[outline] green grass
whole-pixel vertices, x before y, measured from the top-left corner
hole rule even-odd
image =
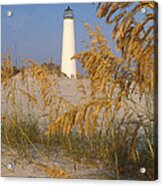
[[[138,138],[137,145],[139,148],[139,152],[140,160],[138,161],[133,159],[129,157],[129,143],[125,140],[126,146],[126,150],[122,144],[122,134],[118,138],[118,144],[115,151],[115,141],[117,137],[116,135],[112,139],[110,132],[103,136],[99,135],[94,135],[91,140],[84,136],[80,137],[74,133],[68,137],[64,137],[62,134],[55,136],[51,135],[47,136],[45,132],[40,129],[38,123],[34,118],[19,120],[15,117],[7,121],[2,121],[2,128],[1,132],[2,140],[2,144],[5,144],[12,149],[16,150],[20,158],[25,158],[30,159],[32,156],[31,149],[34,149],[37,154],[41,156],[45,156],[51,159],[50,154],[58,149],[62,149],[65,155],[69,157],[72,160],[74,171],[78,171],[77,163],[82,163],[91,165],[95,167],[102,168],[106,178],[111,179],[117,179],[117,173],[120,179],[134,179],[151,180],[154,176],[154,160],[150,156],[150,151],[144,135]],[[144,167],[148,170],[146,174],[139,174],[140,167]],[[118,164],[115,163],[117,159]],[[11,124],[9,121],[12,121]]]

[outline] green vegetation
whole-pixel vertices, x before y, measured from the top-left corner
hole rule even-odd
[[[28,73],[24,73],[24,69],[20,71],[21,82],[27,84],[27,90],[20,90],[21,96],[25,97],[29,100],[29,104],[32,108],[41,103],[41,108],[47,117],[46,124],[47,128],[41,129],[37,120],[30,118],[22,118],[23,115],[15,110],[14,117],[7,113],[2,116],[2,142],[11,148],[18,151],[19,155],[26,158],[32,157],[31,148],[41,157],[43,157],[48,162],[48,166],[41,166],[46,171],[50,177],[63,177],[68,178],[72,175],[63,169],[56,167],[50,167],[49,162],[51,157],[50,152],[55,149],[61,149],[72,161],[74,171],[78,173],[78,168],[77,163],[82,162],[83,164],[95,167],[102,171],[105,178],[112,179],[131,179],[154,180],[157,176],[154,168],[157,155],[157,146],[154,132],[157,125],[155,118],[154,108],[155,100],[154,91],[157,95],[157,75],[155,69],[155,60],[153,56],[157,51],[157,47],[154,45],[156,28],[153,24],[148,24],[156,20],[153,14],[153,9],[157,8],[154,2],[120,3],[101,3],[97,8],[97,17],[105,19],[107,24],[113,24],[112,39],[116,41],[116,49],[121,52],[122,56],[118,57],[114,54],[107,40],[98,26],[94,29],[87,23],[83,23],[89,34],[89,45],[86,51],[82,51],[73,57],[79,61],[87,72],[90,85],[90,94],[87,98],[86,89],[81,83],[79,92],[85,98],[85,102],[75,105],[69,102],[59,95],[56,94],[54,86],[57,82],[56,75],[61,77],[60,66],[52,64],[52,58],[48,64],[38,65],[32,60],[27,60],[23,62],[27,64]],[[12,102],[12,107],[17,109],[16,94],[16,84],[12,81],[13,71],[11,56],[9,52],[8,57],[3,55],[2,81],[2,85],[7,96],[6,103]],[[145,7],[150,10],[143,22],[139,23],[136,19],[136,13]],[[29,86],[35,82],[37,82],[37,90],[34,86],[31,93]],[[145,167],[147,171],[144,175],[139,171],[141,167]],[[95,178],[101,178],[101,175],[96,175]],[[40,94],[39,99],[36,94]]]

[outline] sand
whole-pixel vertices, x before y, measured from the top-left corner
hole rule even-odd
[[[41,95],[38,86],[37,82],[31,77],[28,78],[28,83],[21,82],[21,75],[19,74],[12,78],[12,82],[6,90],[2,87],[1,94],[1,109],[2,115],[5,114],[10,115],[15,112],[20,113],[22,117],[28,117],[29,115],[38,119],[38,123],[42,130],[46,130],[48,125],[48,121],[46,111],[42,109],[42,104]],[[46,173],[42,171],[38,165],[39,163],[46,164],[46,162],[33,152],[32,153],[35,161],[29,161],[26,159],[21,160],[17,152],[13,151],[3,144],[2,145],[2,176],[27,177],[49,177]],[[85,162],[77,163],[76,168],[77,166],[77,171],[74,171],[72,160],[64,154],[63,150],[60,150],[58,156],[55,151],[51,154],[50,159],[51,165],[57,166],[64,169],[70,174],[72,178],[85,178],[104,179],[110,177],[111,173],[104,172],[100,166],[96,167],[95,166],[86,164]],[[53,90],[58,96],[62,97],[73,105],[77,105],[86,101],[82,99],[83,95],[78,89],[79,84],[83,84],[86,90],[87,100],[89,97],[90,92],[89,83],[89,79],[75,79],[77,80],[68,79],[64,77],[61,77],[54,80],[52,79],[54,83]],[[29,106],[29,99],[23,96],[21,92],[17,90],[20,89],[27,91],[32,95],[32,89],[31,84],[33,84],[36,91],[37,103],[34,107]],[[8,93],[11,91],[14,84],[15,84],[16,88],[14,87],[15,94],[15,98],[17,107],[13,107],[13,97]],[[9,162],[12,166],[11,170],[6,169]],[[139,104],[145,105],[144,100]],[[138,100],[138,96],[137,98],[135,94],[135,100],[139,101]]]

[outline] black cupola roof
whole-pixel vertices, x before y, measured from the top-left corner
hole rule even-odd
[[[64,20],[65,18],[69,18],[73,19],[74,17],[73,11],[70,7],[69,5],[64,11]]]

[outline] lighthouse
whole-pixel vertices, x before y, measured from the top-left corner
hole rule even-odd
[[[68,5],[68,8],[64,10],[63,30],[62,50],[62,58],[61,67],[61,71],[66,74],[69,78],[76,79],[76,60],[74,59],[70,59],[74,56],[75,52],[75,41],[74,24],[74,16],[73,11]]]

